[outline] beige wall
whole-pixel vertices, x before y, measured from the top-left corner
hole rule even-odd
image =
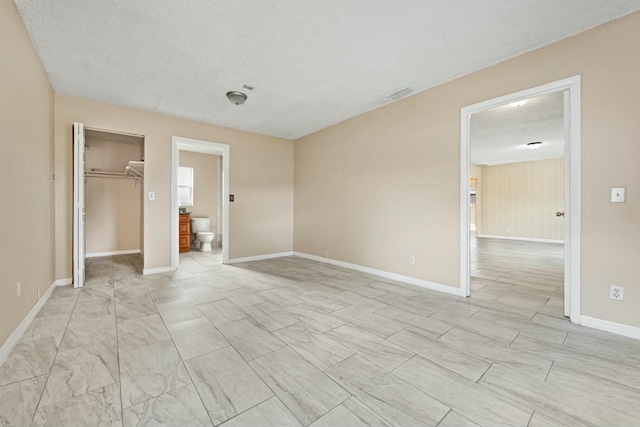
[[[460,109],[465,106],[578,74],[582,74],[582,260],[581,275],[583,315],[640,327],[640,284],[635,266],[640,249],[640,170],[637,166],[640,155],[640,126],[637,103],[640,98],[640,58],[634,50],[635,41],[640,40],[640,12],[613,22],[354,118],[295,141],[295,203],[294,250],[322,256],[326,249],[332,258],[448,285],[459,287],[459,251]],[[625,204],[610,204],[609,188],[613,186],[626,186],[628,196]],[[626,286],[624,302],[609,301],[608,294],[610,284]],[[407,256],[416,255],[416,265],[409,265]]]
[[[2,207],[0,234],[3,243],[0,247],[0,346],[4,343],[37,301],[37,289],[44,293],[54,281],[53,245],[54,239],[54,206],[52,177],[53,171],[53,91],[42,66],[12,1],[1,1],[0,6],[0,82],[0,196]],[[22,281],[22,297],[17,298],[17,281]]]
[[[218,241],[219,228],[217,226],[217,209],[219,197],[218,192],[218,162],[219,156],[207,154],[184,151],[179,151],[179,162],[181,167],[190,167],[194,169],[194,189],[193,206],[186,209],[194,217],[209,217],[211,220],[211,226],[215,228],[216,233],[215,240]]]
[[[85,192],[86,224],[86,250],[88,255],[99,253],[130,250],[140,250],[141,224],[141,215],[140,210],[142,193],[140,181],[131,178],[127,179],[100,176],[86,178]],[[86,137],[86,170],[90,171],[94,169],[123,173],[130,160],[140,161],[142,157],[142,145]]]
[[[564,217],[557,217],[555,212],[564,211],[564,159],[560,158],[482,167],[483,183],[481,217],[481,235],[564,241]]]
[[[55,136],[56,174],[61,177],[56,182],[56,278],[71,277],[72,249],[72,155],[71,146],[73,121],[79,121],[91,128],[145,135],[145,193],[155,192],[155,200],[150,201],[145,197],[143,208],[145,212],[144,231],[144,268],[168,267],[170,262],[171,204],[171,137],[176,136],[230,144],[230,192],[235,195],[235,202],[230,204],[230,224],[229,249],[231,258],[292,251],[293,197],[293,141],[240,131],[86,99],[55,94]]]

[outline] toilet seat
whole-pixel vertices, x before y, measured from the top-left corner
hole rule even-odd
[[[198,232],[197,231],[196,236],[203,236],[201,237],[209,236],[213,236],[214,234],[214,232]]]

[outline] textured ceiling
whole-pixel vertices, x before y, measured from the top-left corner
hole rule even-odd
[[[250,131],[294,139],[391,102],[388,96],[409,86],[415,93],[577,33],[640,9],[639,0],[402,0],[189,0],[15,0],[28,30],[56,92],[88,98]],[[234,106],[224,97],[228,90],[241,90],[243,85],[255,86],[244,106]]]
[[[564,157],[564,102],[563,91],[531,98],[523,105],[515,107],[510,105],[500,106],[471,115],[470,128],[470,162],[479,165],[492,165]],[[526,147],[527,142],[542,141],[540,148],[532,150]]]

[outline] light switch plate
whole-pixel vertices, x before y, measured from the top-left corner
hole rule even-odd
[[[611,202],[614,203],[621,203],[625,202],[625,187],[618,187],[616,188],[611,188]]]

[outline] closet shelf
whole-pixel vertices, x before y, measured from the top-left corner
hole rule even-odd
[[[144,161],[129,161],[126,167],[124,172],[108,171],[95,170],[85,171],[85,177],[110,178],[133,179],[144,181]]]
[[[133,177],[138,178],[143,181],[144,177],[144,161],[129,161],[128,165],[125,169],[125,175]]]

